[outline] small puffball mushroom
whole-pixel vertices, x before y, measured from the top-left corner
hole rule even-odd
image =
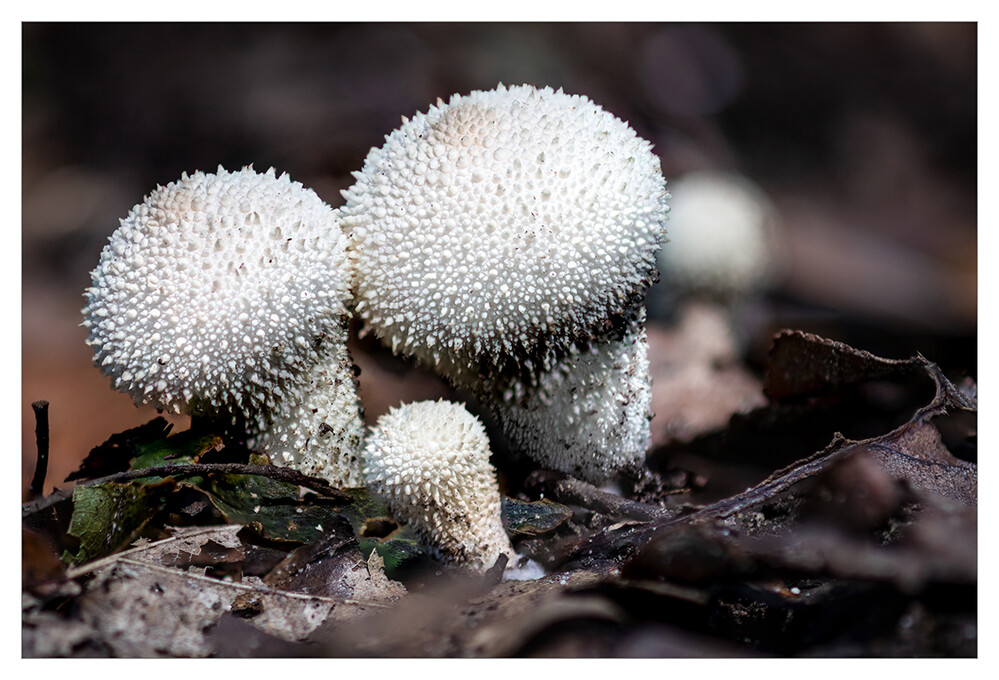
[[[326,341],[333,350],[325,359],[314,366],[297,397],[280,403],[272,414],[267,429],[248,442],[250,448],[266,452],[274,464],[293,468],[307,475],[325,478],[334,488],[364,487],[360,454],[365,428],[353,363],[347,348],[347,330],[344,326]]]
[[[771,243],[776,222],[776,211],[762,190],[747,179],[736,174],[712,171],[692,172],[671,183],[670,244],[660,252],[658,264],[665,284],[678,292],[699,293],[722,298],[737,297],[760,289],[775,272]]]
[[[311,190],[270,169],[262,175],[249,167],[233,173],[220,167],[215,175],[198,172],[155,190],[130,212],[110,238],[94,271],[83,312],[96,362],[118,390],[129,393],[138,404],[149,403],[162,410],[196,415],[227,416],[244,421],[249,429],[266,427],[269,414],[286,400],[295,400],[312,375],[312,369],[329,354],[328,339],[340,341],[348,312],[350,273],[346,265],[345,242],[336,213]]]
[[[500,87],[453,97],[406,121],[387,137],[383,147],[371,150],[351,189],[345,190],[344,225],[351,239],[350,254],[356,269],[356,311],[370,329],[394,350],[430,364],[457,385],[468,386],[482,374],[547,368],[576,341],[598,334],[609,316],[637,303],[656,277],[655,260],[664,235],[667,195],[659,161],[649,145],[626,124],[585,97],[528,86]]]
[[[552,369],[541,374],[536,385],[526,385],[516,379],[483,395],[482,400],[496,419],[504,435],[517,449],[545,467],[564,472],[598,485],[612,481],[623,471],[640,467],[651,442],[651,385],[644,308],[619,332],[592,344],[580,353],[569,355],[558,362]]]
[[[461,405],[441,400],[405,404],[380,417],[366,443],[364,474],[369,488],[384,500],[395,517],[409,525],[441,561],[479,572],[489,569],[502,553],[513,559],[515,554],[502,524],[501,501],[494,469],[489,461],[489,443],[482,423]]]

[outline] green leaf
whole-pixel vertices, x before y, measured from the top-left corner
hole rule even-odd
[[[147,443],[163,440],[169,433],[173,426],[163,418],[158,417],[142,425],[112,435],[104,442],[91,450],[82,462],[79,468],[66,477],[66,481],[100,478],[129,469],[129,463],[136,454],[137,447]]]
[[[547,499],[543,499],[533,502],[525,502],[504,496],[502,500],[502,515],[505,529],[512,535],[537,535],[550,532],[568,520],[573,514],[572,510],[563,505]]]
[[[427,551],[408,527],[401,527],[398,531],[383,539],[358,537],[358,545],[366,560],[372,551],[376,551],[383,560],[385,573],[389,578],[398,580],[400,574],[421,561],[426,560],[429,556]]]
[[[67,481],[82,479],[95,479],[130,469],[134,470],[150,467],[159,467],[172,464],[195,463],[207,452],[222,445],[222,437],[203,428],[197,429],[193,428],[176,434],[171,434],[172,426],[163,417],[158,417],[145,424],[113,435],[99,446],[92,449],[79,468],[67,477]]]
[[[369,527],[384,520],[391,522],[391,516],[387,507],[378,497],[365,488],[350,488],[342,490],[352,496],[353,501],[339,510],[348,520],[353,528],[363,555],[367,559],[374,549],[384,561],[384,571],[389,578],[397,579],[401,572],[428,558],[428,552],[419,539],[407,525],[398,525],[394,531],[384,536],[368,536]]]
[[[312,543],[322,535],[325,527],[330,527],[340,508],[321,501],[317,495],[307,494],[303,499],[297,485],[260,476],[231,474],[214,476],[206,479],[189,480],[185,483],[202,490],[229,523],[251,526],[267,539],[278,541]]]
[[[359,539],[365,531],[371,519],[390,519],[391,516],[387,507],[378,497],[365,488],[349,488],[342,490],[351,496],[352,501],[341,509],[341,513],[348,519]]]
[[[134,470],[176,464],[196,463],[204,453],[216,448],[222,444],[222,438],[215,434],[191,430],[187,430],[177,434],[149,441],[135,444],[135,455],[130,462],[130,469]]]
[[[173,481],[154,484],[132,482],[127,484],[106,483],[89,486],[76,486],[72,496],[73,508],[68,534],[79,539],[79,548],[75,554],[64,553],[62,559],[73,566],[113,553],[129,545],[155,514],[165,506],[167,497],[175,488]]]

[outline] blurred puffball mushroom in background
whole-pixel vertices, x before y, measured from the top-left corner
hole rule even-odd
[[[747,341],[760,336],[759,331],[769,322],[771,312],[762,294],[780,277],[784,262],[777,211],[763,190],[748,179],[732,172],[707,171],[691,172],[670,183],[669,241],[659,254],[658,265],[663,279],[648,295],[649,314],[660,321],[649,335],[655,351],[650,366],[656,383],[651,406],[653,413],[653,446],[673,441],[687,441],[697,435],[723,428],[734,413],[746,413],[767,403],[758,380],[742,363]]]
[[[386,502],[394,517],[408,524],[442,561],[480,572],[490,568],[503,553],[512,560],[515,554],[502,524],[500,495],[495,470],[490,463],[489,442],[482,423],[460,404],[439,400],[405,404],[382,416],[366,441],[364,474],[369,488]]]
[[[659,252],[658,263],[665,289],[669,289],[668,295],[697,295],[725,301],[750,295],[763,289],[779,274],[780,266],[776,244],[777,212],[764,192],[748,179],[737,174],[714,171],[697,171],[670,182],[670,205],[668,245]]]

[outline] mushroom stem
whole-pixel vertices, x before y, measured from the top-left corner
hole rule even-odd
[[[273,464],[293,468],[307,475],[321,477],[337,488],[359,487],[364,485],[360,455],[365,429],[354,365],[347,348],[347,330],[345,326],[336,330],[326,343],[323,358],[314,365],[300,390],[278,405],[271,414],[269,425],[248,443],[250,447],[267,454]]]
[[[476,395],[495,417],[504,435],[515,449],[547,468],[567,473],[594,484],[601,484],[614,480],[620,471],[642,464],[651,442],[651,387],[644,308],[639,308],[616,332],[593,342],[581,351],[566,357],[549,370],[540,373],[533,384],[517,379],[480,385]]]

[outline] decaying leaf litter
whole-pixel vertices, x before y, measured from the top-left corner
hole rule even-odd
[[[83,462],[75,488],[24,505],[23,655],[28,656],[693,656],[793,655],[798,656],[916,655],[971,656],[977,655],[977,471],[975,453],[976,388],[969,379],[954,383],[923,357],[892,361],[803,332],[784,331],[773,340],[759,407],[733,415],[725,426],[662,442],[647,455],[650,472],[618,496],[558,472],[506,467],[504,518],[518,552],[543,564],[547,575],[537,580],[500,582],[498,570],[471,579],[436,563],[378,501],[361,490],[335,490],[320,480],[277,474],[259,456],[210,432],[172,432],[159,421],[115,436]]]

